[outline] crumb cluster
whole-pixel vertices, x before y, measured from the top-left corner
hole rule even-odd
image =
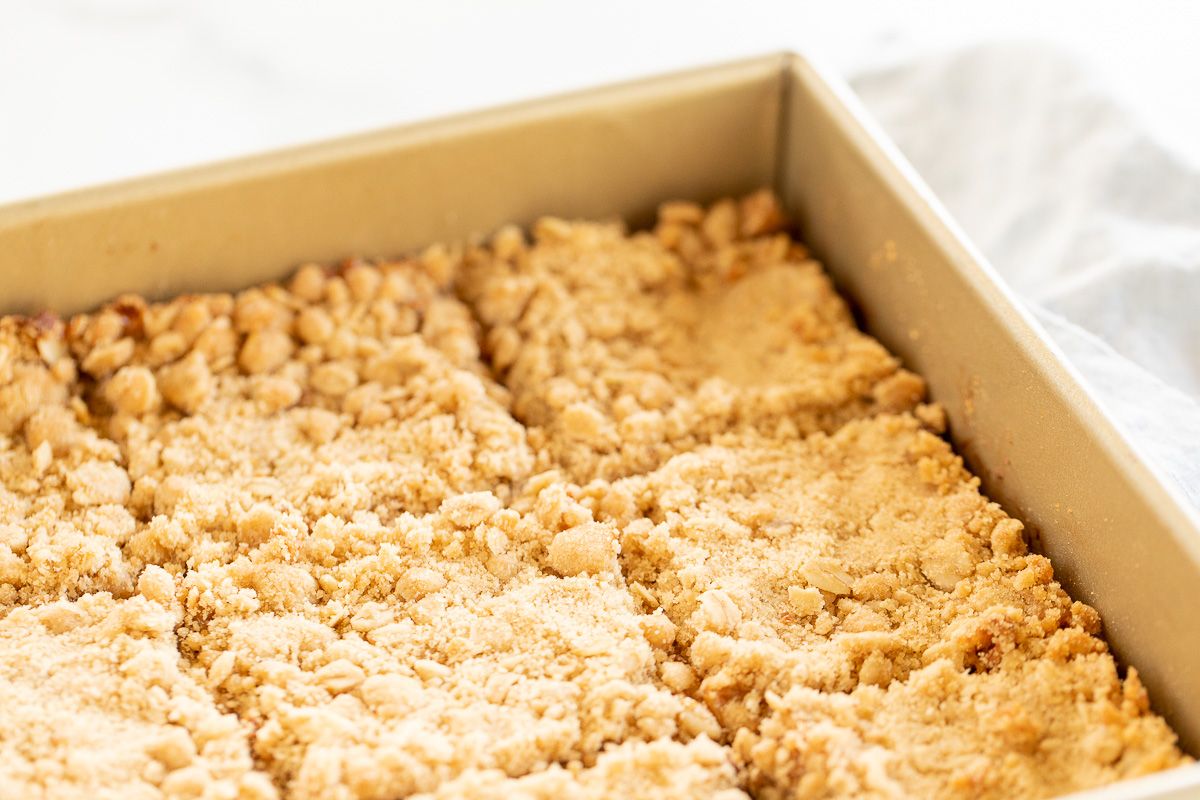
[[[179,658],[173,630],[180,614],[169,574],[151,566],[140,577],[137,595],[119,600],[106,593],[11,610],[0,622],[0,710],[4,728],[0,745],[0,796],[11,798],[152,797],[193,797],[267,800],[277,795],[267,776],[255,770],[242,726],[234,715],[222,712]]]
[[[0,724],[0,792],[2,796],[196,798],[211,800],[557,797],[1046,797],[1172,766],[1185,760],[1131,668],[1122,680],[1101,637],[1097,612],[1063,593],[1046,558],[1027,552],[1021,525],[988,500],[944,439],[941,409],[924,401],[925,384],[858,328],[821,268],[788,234],[776,199],[765,191],[708,207],[669,202],[652,230],[628,235],[620,225],[542,219],[531,236],[507,227],[485,245],[432,248],[409,260],[303,267],[284,284],[152,303],[127,295],[86,316],[0,319]]]
[[[514,414],[526,424],[540,469],[561,468],[572,480],[610,479],[651,470],[673,456],[730,431],[751,430],[786,439],[840,427],[844,422],[880,411],[906,411],[918,403],[924,392],[923,380],[907,371],[877,342],[860,331],[818,263],[782,230],[783,218],[772,194],[759,192],[738,203],[723,201],[707,211],[691,203],[666,204],[654,231],[627,235],[619,224],[572,223],[545,218],[535,226],[532,245],[514,228],[500,231],[491,246],[466,252],[460,286],[482,322],[492,367],[513,396]]]

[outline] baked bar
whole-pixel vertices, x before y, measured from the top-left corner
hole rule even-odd
[[[67,332],[73,354],[94,383],[89,400],[99,426],[121,445],[134,482],[133,503],[145,514],[194,515],[202,527],[222,522],[209,517],[261,501],[295,510],[307,523],[329,513],[346,518],[367,510],[386,519],[403,512],[433,511],[447,496],[485,488],[503,494],[510,483],[525,478],[532,460],[522,429],[508,414],[506,393],[483,375],[470,311],[440,289],[436,259],[378,264],[351,263],[335,274],[314,265],[300,269],[287,286],[268,286],[230,295],[208,295],[148,306],[135,298],[123,299],[97,314],[73,318]]]
[[[152,566],[140,578],[138,595],[119,601],[104,593],[12,611],[0,621],[0,794],[4,798],[46,798],[52,800],[86,797],[225,797],[240,800],[270,800],[278,795],[268,776],[253,767],[242,721],[217,709],[212,698],[191,676],[179,656],[173,629],[179,615],[170,575]]]
[[[658,678],[663,620],[637,613],[617,574],[615,531],[594,523],[550,534],[535,520],[502,508],[494,494],[481,493],[448,500],[438,514],[400,519],[391,525],[322,519],[308,535],[289,542],[274,540],[226,565],[211,561],[189,573],[180,589],[188,604],[180,636],[184,654],[207,673],[207,683],[221,703],[252,724],[254,752],[290,798],[390,798],[433,789],[467,771],[489,770],[517,777],[559,763],[592,763],[607,744],[721,738],[717,722],[701,703],[668,690]],[[562,578],[536,566],[532,553],[543,553],[567,575]]]
[[[947,635],[1000,609],[1011,609],[1051,631],[1061,626],[1095,627],[1094,611],[1072,601],[1053,580],[1048,560],[1026,553],[1020,525],[978,492],[978,480],[968,474],[944,440],[925,430],[915,417],[885,415],[849,423],[836,433],[782,442],[755,436],[728,436],[694,452],[677,456],[653,473],[579,491],[580,501],[622,527],[622,571],[646,612],[662,610],[678,629],[676,644],[699,672],[701,691],[725,723],[735,728],[753,723],[768,690],[783,693],[794,680],[827,692],[847,692],[861,683],[884,685],[945,654]]]
[[[12,446],[0,455],[1,504],[15,522],[0,534],[0,603],[38,601],[103,589],[126,597],[141,566],[157,563],[179,574],[187,561],[226,560],[284,529],[303,529],[330,513],[346,520],[367,512],[382,519],[436,509],[445,498],[484,488],[505,496],[512,482],[524,479],[533,461],[522,427],[508,414],[506,392],[488,378],[477,356],[475,327],[467,308],[439,288],[447,256],[436,249],[419,259],[378,265],[351,263],[338,272],[308,265],[287,286],[264,286],[232,295],[201,295],[152,304],[136,297],[121,298],[96,313],[76,316],[67,324],[48,318],[29,321],[5,320],[0,333],[0,433],[10,435]]]
[[[768,698],[772,709],[757,732],[743,731],[734,746],[746,767],[747,785],[757,797],[972,798],[1053,797],[1150,773],[1183,763],[1164,720],[1149,711],[1147,697],[1134,669],[1121,681],[1112,659],[1097,639],[1067,631],[1038,642],[1041,646],[1009,650],[998,665],[982,670],[961,669],[951,659],[940,659],[885,687],[861,685],[850,693],[827,693],[797,686],[784,695]]]
[[[772,194],[760,191],[737,204],[724,200],[706,211],[691,203],[667,204],[654,231],[627,235],[621,225],[541,220],[529,245],[517,229],[502,230],[488,247],[467,250],[458,286],[484,325],[490,364],[513,394],[515,415],[526,425],[541,468],[560,467],[575,481],[615,478],[653,469],[670,457],[728,431],[748,429],[786,438],[835,429],[848,420],[885,410],[900,411],[913,407],[925,392],[923,382],[860,330],[818,263],[782,232],[783,217]]]
[[[1019,524],[983,496],[957,456],[913,416],[881,416],[849,423],[835,433],[789,442],[742,436],[720,437],[714,444],[674,458],[654,473],[574,492],[580,502],[622,525],[622,570],[645,611],[662,612],[677,625],[676,652],[693,672],[688,683],[717,715],[747,771],[748,787],[761,797],[1047,796],[1157,770],[1178,761],[1170,731],[1149,709],[1135,670],[1122,682],[1101,638],[1096,611],[1067,597],[1046,558],[1027,553]]]

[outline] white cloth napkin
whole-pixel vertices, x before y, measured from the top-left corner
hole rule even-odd
[[[1097,85],[1083,66],[1044,46],[995,44],[915,59],[858,74],[850,81],[868,107],[967,232],[1024,301],[1085,378],[1088,388],[1154,465],[1178,482],[1196,506],[1200,501],[1200,174]]]

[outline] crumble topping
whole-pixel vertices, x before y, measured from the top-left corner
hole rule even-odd
[[[915,417],[880,416],[794,442],[730,436],[672,460],[652,474],[573,491],[581,502],[622,525],[622,570],[645,612],[663,612],[677,626],[675,644],[695,674],[686,683],[715,712],[747,772],[748,788],[762,797],[1047,796],[1150,772],[1178,762],[1168,727],[1149,711],[1135,669],[1122,681],[1102,639],[1097,612],[1065,595],[1045,557],[1027,553],[1019,524],[985,498],[945,441],[925,431]]]
[[[748,429],[785,438],[834,429],[851,419],[884,410],[905,411],[921,400],[925,384],[859,329],[818,263],[780,229],[783,217],[773,196],[765,192],[749,196],[739,205],[725,200],[706,211],[692,204],[668,204],[653,232],[626,235],[621,225],[544,219],[535,226],[532,245],[515,229],[502,230],[488,247],[467,250],[458,285],[483,322],[492,366],[513,395],[513,414],[527,425],[540,468],[562,468],[573,480],[607,479],[652,470],[675,453],[687,451],[723,432]]]
[[[1146,774],[1180,764],[1180,757],[1166,724],[1149,711],[1145,691],[1132,667],[1123,682],[1099,640],[1061,630],[1038,647],[1019,647],[1007,653],[1000,664],[977,672],[960,669],[949,659],[940,659],[885,687],[862,685],[849,694],[820,692],[798,685],[782,696],[770,696],[771,711],[757,733],[741,730],[733,745],[746,767],[748,787],[758,797],[976,798],[1051,797]]]
[[[620,225],[543,219],[527,237],[507,227],[485,246],[433,247],[409,260],[303,267],[284,284],[154,303],[130,295],[72,320],[0,318],[0,732],[0,795],[240,799],[429,797],[1048,797],[1188,762],[1154,712],[1134,668],[1122,679],[1102,639],[1099,614],[1062,591],[1046,558],[1027,552],[1021,525],[988,500],[944,439],[945,413],[924,401],[924,383],[860,330],[819,265],[788,235],[778,202],[764,191],[733,202],[664,204],[652,232],[626,234]]]
[[[390,798],[433,789],[467,771],[490,770],[517,777],[559,763],[592,764],[607,743],[721,738],[719,726],[703,704],[665,689],[658,677],[655,618],[638,614],[620,582],[615,559],[593,565],[568,546],[552,545],[550,561],[562,558],[582,567],[561,578],[541,571],[534,560],[551,536],[534,517],[521,518],[489,493],[448,501],[438,514],[403,518],[386,527],[366,518],[346,524],[325,516],[307,537],[286,543],[276,538],[225,566],[210,562],[190,573],[181,586],[187,609],[180,635],[183,652],[203,671],[218,700],[254,725],[254,753],[291,797]],[[558,543],[587,525],[560,531],[552,540]]]
[[[454,494],[484,489],[504,493],[511,482],[524,479],[532,461],[522,428],[508,415],[506,392],[487,378],[478,357],[474,324],[466,307],[441,291],[428,263],[417,261],[373,266],[354,262],[334,276],[315,266],[303,268],[286,288],[276,286],[147,306],[132,298],[114,304],[125,324],[108,324],[115,309],[72,320],[69,333],[84,370],[96,379],[100,422],[123,448],[143,514],[194,515],[202,528],[265,501],[298,514],[307,524],[328,513],[345,517],[368,509],[386,520],[402,512],[426,513]],[[122,362],[87,368],[123,331],[130,357]],[[162,402],[156,403],[149,370],[155,369]]]
[[[547,770],[513,779],[496,770],[469,772],[438,787],[435,792],[415,796],[423,800],[453,800],[464,797],[527,800],[559,800],[566,797],[594,800],[618,797],[636,797],[648,800],[672,800],[683,797],[706,798],[713,800],[744,800],[748,796],[736,787],[735,771],[724,750],[703,736],[686,744],[665,740],[626,743],[604,751],[592,767],[571,766],[566,768],[555,765]]]
[[[153,566],[141,574],[139,595],[120,601],[105,592],[74,600],[15,609],[0,621],[0,716],[4,720],[0,741],[0,796],[57,798],[100,797],[233,798],[237,800],[271,800],[278,795],[268,776],[253,768],[242,721],[215,708],[212,697],[190,676],[179,656],[172,628],[179,616],[169,575]]]
[[[124,296],[101,310],[68,321],[5,319],[0,332],[0,433],[10,445],[0,455],[1,507],[9,511],[0,541],[0,604],[40,601],[102,590],[128,597],[134,576],[146,564],[163,565],[178,574],[189,560],[228,559],[282,527],[306,527],[328,513],[347,519],[367,510],[386,520],[406,512],[432,511],[447,497],[484,488],[506,496],[512,483],[524,479],[533,462],[522,427],[507,413],[507,392],[488,378],[478,355],[474,323],[467,308],[444,292],[447,255],[436,247],[419,259],[375,266],[354,262],[335,275],[315,265],[300,269],[288,286],[257,287],[238,294],[183,297],[161,304]]]
[[[945,654],[948,632],[1003,607],[1054,627],[1092,618],[1060,589],[1045,558],[1026,553],[1020,525],[978,492],[978,480],[966,472],[945,441],[924,430],[914,416],[884,416],[849,423],[837,432],[784,442],[753,436],[726,436],[691,453],[676,456],[656,472],[574,491],[580,502],[621,526],[622,570],[646,612],[662,610],[677,627],[676,641],[703,679],[700,691],[729,726],[740,726],[757,717],[765,690],[780,692],[796,680],[828,692],[849,691],[862,682],[884,685]]]
[[[78,397],[75,362],[64,354],[62,322],[43,318],[27,322],[6,318],[0,321],[0,616],[12,604],[47,602],[88,592],[108,592],[123,598],[133,592],[135,576],[123,557],[122,546],[138,527],[137,519],[128,506],[133,487],[117,445],[88,427],[88,411]]]

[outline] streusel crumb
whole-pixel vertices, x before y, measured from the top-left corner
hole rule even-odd
[[[677,456],[655,472],[573,492],[579,501],[621,526],[622,570],[647,612],[660,609],[677,625],[677,642],[705,678],[701,691],[721,698],[718,711],[731,725],[755,716],[754,708],[733,703],[735,682],[749,677],[744,703],[761,703],[764,689],[779,690],[781,664],[793,662],[805,683],[827,691],[848,691],[864,680],[886,684],[928,661],[952,621],[963,623],[999,606],[1019,608],[1025,616],[1066,624],[1071,618],[1071,602],[1054,581],[1046,559],[1026,553],[1019,525],[978,492],[978,480],[968,474],[945,441],[923,430],[914,417],[886,415],[847,424],[836,433],[783,442],[754,436],[728,435],[692,453]],[[776,653],[780,663],[766,670],[767,653]],[[743,656],[756,662],[741,674]]]
[[[508,414],[506,392],[486,377],[477,356],[475,324],[466,308],[443,292],[420,260],[375,266],[355,262],[337,273],[306,266],[287,286],[265,286],[237,294],[188,297],[157,305],[126,297],[95,314],[75,317],[67,328],[71,349],[94,384],[87,397],[97,427],[118,443],[129,475],[132,512],[144,522],[125,544],[126,557],[135,565],[229,558],[284,529],[309,527],[326,514],[347,520],[368,511],[386,522],[403,513],[426,513],[457,493],[486,489],[503,495],[526,475],[533,462],[522,427]],[[94,358],[115,339],[131,343],[120,363]]]
[[[575,765],[565,768],[556,765],[546,770],[518,778],[511,778],[498,770],[472,771],[442,785],[434,792],[416,796],[423,800],[561,800],[569,797],[584,800],[602,800],[606,798],[640,798],[644,800],[674,800],[678,798],[709,798],[713,800],[744,800],[748,796],[737,788],[735,770],[724,749],[702,736],[686,744],[665,740],[627,743],[604,751],[591,768]]]
[[[1047,649],[1014,649],[995,666],[981,671],[962,670],[944,658],[884,687],[862,685],[851,693],[824,693],[802,686],[769,698],[772,708],[757,734],[745,731],[734,742],[746,769],[749,787],[758,797],[973,798],[1052,797],[1162,770],[1182,762],[1163,719],[1148,712],[1146,696],[1133,668],[1122,682],[1110,656],[1098,650],[1099,641],[1060,632]]]
[[[121,549],[138,525],[129,507],[132,485],[117,445],[89,428],[89,414],[79,398],[74,361],[66,354],[62,323],[46,318],[29,321],[0,319],[0,613],[15,603],[46,602],[87,592],[106,591],[122,597],[132,593],[135,574],[127,565]]]
[[[274,539],[228,564],[206,563],[181,582],[187,611],[180,635],[184,653],[207,673],[207,684],[221,702],[254,725],[254,752],[291,798],[388,798],[431,790],[467,771],[490,770],[517,777],[560,763],[592,764],[606,745],[634,741],[689,741],[700,736],[718,739],[722,733],[710,712],[693,698],[672,693],[657,677],[662,651],[654,646],[654,618],[638,614],[618,575],[615,556],[558,578],[538,568],[537,558],[556,537],[537,520],[501,508],[498,498],[485,494],[449,502],[435,515],[401,518],[386,527],[364,517],[351,524],[323,517],[309,535],[286,542]]]
[[[38,606],[17,608],[0,620],[0,796],[7,798],[157,797],[172,798],[229,798],[233,800],[270,800],[278,795],[267,774],[254,770],[243,726],[235,716],[218,712],[210,695],[188,674],[177,650],[173,629],[179,615],[171,588],[156,592],[155,581],[171,581],[164,571],[146,576],[147,591],[130,599],[116,600],[106,593]]]
[[[645,612],[663,612],[677,626],[675,643],[700,680],[697,693],[717,715],[747,771],[748,786],[761,796],[1044,796],[1100,784],[1180,763],[1171,732],[1143,703],[1121,703],[1124,696],[1145,697],[1134,674],[1122,684],[1099,632],[1098,614],[1065,594],[1046,559],[1026,552],[1020,525],[987,500],[945,442],[929,433],[912,416],[884,416],[849,423],[836,433],[788,442],[730,435],[694,452],[677,456],[654,473],[572,491],[571,496],[622,527],[622,569]],[[996,737],[1010,715],[1024,726],[1021,741]]]
[[[821,268],[787,233],[781,207],[768,191],[735,200],[665,203],[653,231],[626,235],[620,225],[543,219],[527,234],[510,226],[483,247],[433,246],[412,259],[303,266],[286,283],[154,303],[130,295],[72,320],[0,318],[0,796],[325,800],[469,798],[1043,798],[1187,762],[1132,669],[1122,678],[1102,638],[1098,612],[1064,593],[1047,558],[1027,552],[1022,526],[987,499],[943,438],[947,418],[920,380],[858,328]]]
[[[760,192],[741,203],[721,202],[706,211],[689,204],[667,204],[654,231],[627,235],[621,226],[547,219],[535,226],[532,244],[511,228],[496,235],[490,247],[466,251],[458,287],[484,324],[490,364],[513,394],[515,416],[527,425],[541,468],[561,467],[576,481],[618,477],[654,469],[672,455],[711,440],[718,433],[747,429],[785,438],[834,429],[854,417],[912,408],[925,394],[922,379],[900,369],[897,360],[859,330],[819,264],[781,230],[783,218],[773,197]]]

